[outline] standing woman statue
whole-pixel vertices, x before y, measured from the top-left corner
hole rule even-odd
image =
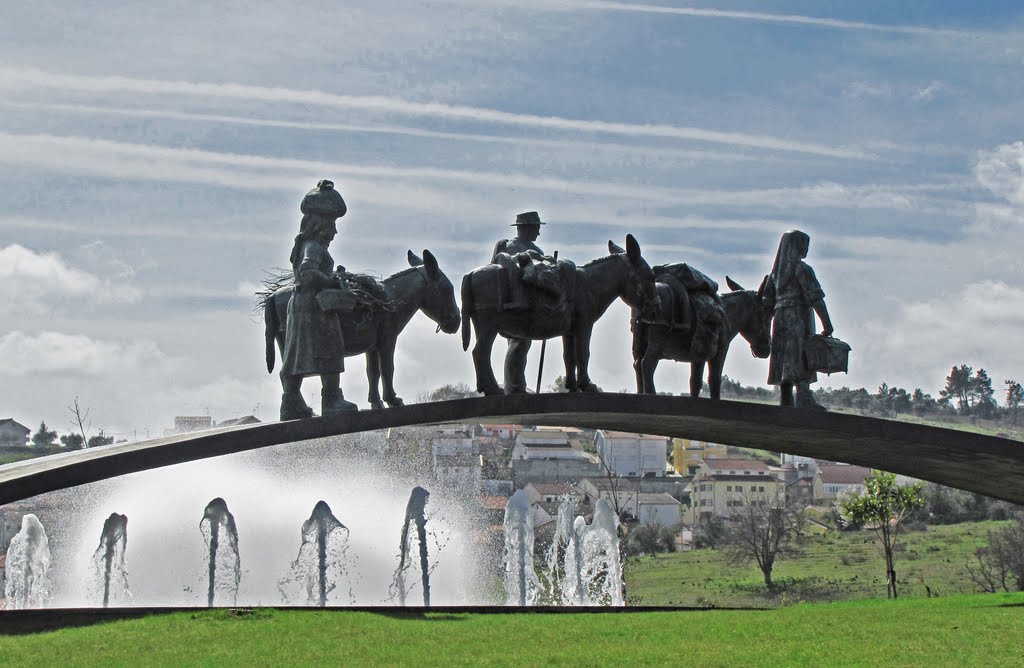
[[[774,305],[768,384],[781,386],[781,405],[823,409],[815,400],[809,386],[817,380],[816,370],[808,368],[804,352],[806,343],[815,333],[814,313],[820,318],[824,336],[831,336],[833,328],[824,300],[824,294],[812,268],[802,260],[808,253],[810,238],[805,232],[793,230],[784,233],[780,242],[772,271],[765,288],[765,298],[769,306]],[[795,403],[793,393],[794,385],[796,389]]]
[[[327,248],[338,233],[336,220],[346,214],[347,205],[330,180],[322,180],[303,199],[300,208],[303,215],[290,257],[294,275],[294,292],[287,306],[287,320],[280,375],[283,389],[280,419],[286,420],[311,417],[313,412],[303,399],[300,391],[303,377],[319,375],[322,383],[322,416],[358,410],[356,404],[345,400],[340,387],[340,375],[344,370],[344,342],[337,312],[322,310],[316,298],[322,290],[343,288],[342,279],[335,272],[334,261]]]

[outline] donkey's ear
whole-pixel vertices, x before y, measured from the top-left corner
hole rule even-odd
[[[758,297],[763,297],[765,293],[770,277],[769,275],[765,275],[761,282],[757,291]]]
[[[626,239],[626,252],[628,257],[631,262],[636,263],[641,260],[641,252],[639,244],[631,234],[627,234]]]
[[[608,241],[608,246],[610,254],[616,255],[625,254],[626,250],[622,248],[617,245],[611,240]]]
[[[435,256],[428,250],[424,249],[423,254],[423,264],[425,267],[428,277],[433,280],[437,280],[441,273]]]
[[[745,289],[734,281],[727,275],[726,278],[726,283],[728,287],[729,287],[731,291],[741,291]]]
[[[424,261],[413,253],[411,250],[408,250],[407,255],[408,262],[410,266],[415,267],[423,265]]]

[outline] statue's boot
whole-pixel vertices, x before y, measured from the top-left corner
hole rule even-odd
[[[280,420],[283,421],[313,417],[315,412],[308,406],[299,392],[283,393],[280,411]]]
[[[796,389],[795,406],[799,408],[807,408],[826,412],[826,408],[816,401],[810,388],[808,383],[798,383]]]
[[[343,413],[358,412],[358,407],[355,403],[345,400],[341,388],[329,390],[325,389],[322,395],[322,415],[326,417]]]

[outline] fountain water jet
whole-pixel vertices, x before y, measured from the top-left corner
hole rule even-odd
[[[46,533],[42,525],[34,514],[25,514],[22,519],[22,528],[12,540],[8,549],[6,559],[6,577],[5,596],[7,603],[7,608],[15,610],[47,607],[50,601],[52,590],[52,584],[49,577],[50,557],[49,545]]]
[[[597,500],[592,524],[582,532],[581,548],[582,560],[577,563],[585,587],[586,605],[600,605],[624,606],[622,570],[618,536],[618,518],[610,501],[604,498]]]
[[[407,592],[405,580],[405,572],[409,567],[409,555],[412,539],[409,529],[411,523],[415,523],[416,535],[419,545],[420,566],[424,608],[430,606],[430,595],[428,553],[426,538],[426,525],[425,506],[429,499],[429,492],[420,486],[415,486],[412,491],[407,506],[401,535],[400,560],[395,576],[394,587],[397,591],[400,605],[404,606],[406,602]]]
[[[573,520],[576,510],[576,500],[567,494],[561,500],[558,510],[555,532],[547,554],[545,575],[548,599],[553,603],[560,602],[570,605],[574,595],[566,588],[573,589],[575,584],[571,581],[575,574],[565,566],[570,557],[567,553],[573,544]],[[570,582],[566,583],[567,578]]]
[[[539,579],[534,568],[534,524],[531,504],[528,495],[522,490],[517,490],[506,504],[504,519],[505,547],[505,563],[504,580],[507,597],[507,605],[527,606],[535,603],[540,587]]]
[[[125,559],[127,532],[127,516],[113,512],[104,523],[98,547],[93,555],[93,568],[98,589],[102,589],[102,606],[108,608],[111,600],[111,584],[117,584],[113,594],[114,602],[122,604],[129,604],[132,598],[128,583]]]
[[[332,513],[327,503],[321,500],[316,504],[310,517],[303,524],[301,529],[302,543],[298,555],[291,568],[291,577],[282,582],[282,586],[290,582],[298,582],[304,587],[308,604],[325,607],[328,596],[337,586],[340,580],[348,574],[347,556],[349,531]]]
[[[236,524],[233,516],[228,509],[223,498],[217,497],[206,506],[200,525],[207,549],[208,578],[207,605],[213,608],[217,592],[221,592],[230,597],[232,606],[236,603],[240,580],[240,559]]]

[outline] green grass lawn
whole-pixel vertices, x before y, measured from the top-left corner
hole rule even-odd
[[[763,607],[795,602],[825,602],[885,596],[884,564],[873,531],[833,532],[820,537],[808,537],[802,555],[777,562],[772,576],[781,591],[770,596],[766,591],[761,573],[756,566],[729,566],[722,552],[708,549],[627,560],[625,569],[628,598],[633,604],[694,606],[711,604],[723,607]],[[925,531],[901,533],[901,551],[897,553],[896,568],[900,594],[909,597],[927,597],[927,587],[936,595],[973,592],[974,588],[965,567],[977,547],[985,544],[987,532],[1001,524],[997,521],[926,527]]]
[[[793,606],[771,611],[705,611],[550,614],[417,614],[298,610],[259,610],[248,616],[233,616],[226,611],[182,612],[25,635],[0,635],[0,664],[5,666],[154,665],[461,665],[484,666],[549,665],[596,666],[690,664],[701,666],[946,666],[1019,666],[1024,655],[1024,593]]]

